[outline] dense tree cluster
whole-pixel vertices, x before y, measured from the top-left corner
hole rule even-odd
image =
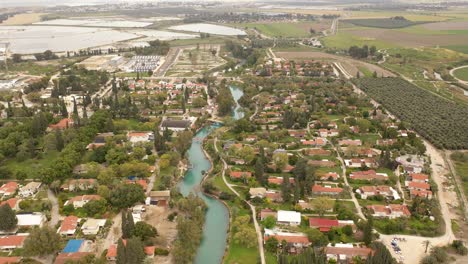
[[[264,53],[259,50],[253,49],[255,48],[247,47],[245,46],[236,42],[229,40],[230,41],[226,41],[225,45],[226,49],[232,53],[233,57],[245,60],[246,64],[249,65],[255,65],[260,58],[262,58]]]
[[[428,91],[420,88],[400,78],[362,78],[355,80],[357,85],[371,97],[388,109],[392,113],[405,122],[423,137],[429,140],[438,148],[457,149],[464,149],[468,148],[468,122],[467,123],[468,110],[467,106],[454,103],[435,95]]]
[[[24,251],[27,256],[45,256],[57,252],[62,246],[60,242],[60,236],[55,230],[47,226],[43,226],[45,227],[37,228],[33,229],[25,240],[24,245]]]
[[[177,237],[173,244],[173,249],[172,253],[175,263],[186,264],[191,263],[197,251],[202,239],[206,205],[200,198],[190,193],[187,198],[182,198],[178,201],[177,206],[181,212],[177,219]]]
[[[13,230],[16,226],[18,221],[14,212],[8,203],[3,204],[5,205],[0,206],[0,219],[2,219],[0,222],[0,230],[3,231],[9,231]]]
[[[136,48],[135,52],[139,55],[162,55],[162,56],[166,55],[169,51],[170,47],[169,42],[157,40],[156,40],[148,42],[150,46],[146,47],[138,48]]]
[[[361,47],[355,46],[351,46],[348,51],[348,53],[351,57],[361,59],[366,58],[370,56],[374,56],[376,52],[377,51],[375,46],[371,46],[370,48],[366,45],[365,45]]]

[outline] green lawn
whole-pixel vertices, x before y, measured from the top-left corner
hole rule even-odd
[[[314,22],[292,22],[294,23],[286,22],[274,22],[270,23],[249,23],[235,24],[235,26],[243,28],[252,29],[256,29],[262,33],[268,36],[275,37],[287,37],[296,38],[307,37],[311,36],[309,29],[313,26]]]
[[[258,250],[256,247],[252,248],[246,248],[239,245],[235,243],[230,243],[229,248],[228,254],[225,259],[224,262],[226,264],[257,264],[257,260],[259,256],[258,254]]]
[[[455,157],[458,155],[462,155],[457,152],[453,154],[452,153],[451,157],[455,166],[455,169],[458,177],[462,179],[463,184],[463,188],[464,192],[468,195],[468,154],[465,154],[461,156],[464,158],[459,158]]]
[[[21,72],[32,75],[50,75],[60,70],[64,66],[69,66],[73,64],[80,59],[60,59],[58,60],[53,60],[45,62],[38,62],[28,61],[16,63],[9,63],[9,72]],[[0,73],[4,73],[4,68],[3,63],[0,67]]]
[[[468,81],[468,67],[464,68],[462,68],[455,71],[454,72],[455,77],[457,77],[459,79],[466,81]]]
[[[13,176],[18,171],[23,171],[27,173],[28,178],[34,179],[39,177],[39,172],[41,168],[47,167],[51,166],[60,153],[56,152],[50,152],[52,153],[44,154],[43,158],[37,159],[39,158],[33,159],[28,159],[22,162],[18,162],[16,159],[12,159],[5,161],[3,165],[11,171]]]

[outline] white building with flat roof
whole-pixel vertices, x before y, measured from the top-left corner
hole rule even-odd
[[[277,223],[280,224],[284,224],[294,226],[300,225],[301,221],[301,214],[300,212],[292,211],[287,211],[281,210],[277,212]]]

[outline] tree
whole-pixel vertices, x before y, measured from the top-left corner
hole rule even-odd
[[[281,171],[285,168],[288,163],[288,157],[287,153],[279,152],[273,154],[273,162],[276,167],[277,170]]]
[[[157,232],[156,228],[142,221],[136,223],[134,229],[133,234],[135,237],[139,237],[142,241],[146,241],[148,238],[152,238],[157,236]]]
[[[12,59],[14,63],[18,63],[22,61],[22,56],[20,54],[16,54],[16,53],[12,55]]]
[[[192,132],[187,130],[180,133],[179,134],[174,143],[175,147],[179,153],[183,156],[185,153],[189,148],[190,147],[193,135],[193,133]]]
[[[128,238],[132,237],[134,232],[135,225],[132,213],[129,209],[129,211],[127,211],[126,223],[126,227],[128,234]],[[123,213],[125,213],[124,211]]]
[[[269,252],[276,253],[278,248],[279,243],[276,237],[271,237],[267,239],[265,245],[265,249]]]
[[[144,192],[141,186],[136,184],[124,184],[126,185],[121,185],[111,191],[109,199],[110,204],[115,207],[120,209],[132,207],[135,204],[139,202],[143,202],[145,198]]]
[[[140,240],[136,238],[130,238],[132,239],[128,239],[125,247],[126,249],[126,264],[141,264],[145,258],[144,246]]]
[[[103,215],[106,212],[107,208],[107,201],[104,199],[99,199],[97,200],[93,200],[87,203],[83,206],[84,211],[86,212],[87,216],[92,217]]]
[[[328,243],[328,239],[326,235],[325,235],[317,229],[313,228],[309,229],[308,229],[306,233],[309,240],[313,245],[318,247],[322,246],[326,246]]]
[[[284,202],[289,202],[291,198],[291,190],[289,176],[287,175],[286,174],[283,178],[282,186],[281,187],[282,197]]]
[[[276,224],[276,220],[275,217],[271,216],[269,216],[265,218],[262,222],[262,223],[264,227],[269,229],[273,228]]]
[[[126,264],[126,249],[122,239],[119,239],[117,245],[117,255],[116,264]]]
[[[28,256],[43,256],[55,253],[61,248],[60,236],[55,230],[47,226],[45,226],[40,228],[36,228],[31,231],[29,236],[25,239],[24,246],[24,253]]]
[[[368,257],[365,263],[368,264],[392,264],[396,263],[396,261],[392,256],[390,252],[385,245],[380,242],[376,242],[372,243],[371,247],[374,251],[374,253],[369,256]]]
[[[372,243],[373,237],[373,218],[369,214],[368,219],[364,227],[363,234],[363,241],[366,245],[370,245]]]
[[[248,248],[253,248],[256,244],[257,238],[256,234],[255,229],[247,225],[242,225],[235,234],[234,236],[234,240],[238,243]]]
[[[13,230],[16,226],[18,221],[14,212],[8,203],[3,204],[5,205],[0,206],[0,219],[2,219],[0,222],[0,230],[4,231],[8,231]]]
[[[262,157],[258,157],[255,164],[255,176],[257,180],[260,184],[263,184],[264,182],[264,164],[263,159]]]
[[[314,210],[321,216],[322,216],[327,212],[333,209],[334,205],[334,201],[326,197],[317,197],[311,201],[311,204]]]

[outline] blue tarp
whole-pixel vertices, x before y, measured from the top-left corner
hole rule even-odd
[[[83,242],[83,240],[79,239],[81,240],[71,239],[73,240],[69,240],[67,244],[63,250],[64,253],[71,253],[78,252]]]

